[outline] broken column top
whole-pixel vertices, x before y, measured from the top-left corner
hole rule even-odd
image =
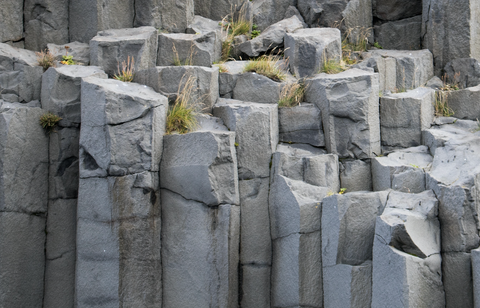
[[[15,63],[27,64],[31,66],[38,66],[37,56],[34,51],[18,48],[13,47],[7,44],[0,43],[0,67],[4,67],[4,69],[11,70],[14,68],[5,67],[4,59],[6,58]]]
[[[137,40],[140,39],[144,40],[149,38],[152,33],[157,33],[157,30],[153,27],[147,26],[142,27],[134,28],[115,29],[111,29],[98,32],[96,37],[93,38],[94,41],[100,40],[104,42],[113,41]]]

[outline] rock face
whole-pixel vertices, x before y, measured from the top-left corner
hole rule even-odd
[[[4,3],[0,9],[0,43],[11,42],[19,41],[23,36],[23,1],[12,0]]]
[[[55,57],[56,61],[62,61],[62,58],[64,55],[73,56],[73,60],[76,64],[83,65],[89,65],[90,61],[90,51],[89,44],[85,43],[75,42],[70,43],[61,45],[53,44],[47,44],[48,49]]]
[[[378,112],[378,100],[379,90],[377,74],[356,69],[352,69],[341,73],[332,75],[320,74],[306,82],[306,100],[315,103],[322,112],[322,116],[327,150],[345,158],[366,158],[374,156],[374,153],[380,153],[380,126]]]
[[[444,92],[445,97],[449,108],[453,111],[453,115],[457,118],[461,119],[474,120],[474,121],[480,118],[480,107],[478,103],[480,96],[480,85],[472,87],[448,92]]]
[[[456,58],[470,58],[480,59],[480,37],[476,34],[478,30],[480,22],[478,13],[480,9],[478,2],[471,0],[463,0],[455,3],[445,0],[438,1],[430,0],[423,2],[423,10],[422,15],[423,23],[422,27],[423,47],[432,51],[434,57],[435,69],[435,75],[439,76],[444,66],[450,61]]]
[[[199,15],[213,20],[219,21],[228,15],[236,15],[240,13],[246,20],[250,20],[251,11],[250,4],[247,0],[195,0],[195,15]]]
[[[403,50],[418,50],[422,48],[421,41],[422,18],[421,15],[404,19],[397,21],[388,22],[374,26],[375,41],[378,42],[381,47],[386,49]]]
[[[389,196],[386,207],[382,215],[376,219],[375,236],[373,248],[373,268],[372,307],[384,307],[387,301],[396,307],[419,307],[423,306],[436,307],[445,307],[445,296],[442,281],[442,259],[440,255],[440,225],[437,217],[438,211],[438,203],[432,190],[417,194],[409,194],[397,192],[392,192]]]
[[[373,12],[374,16],[380,19],[388,21],[392,21],[409,18],[410,17],[417,16],[422,14],[422,2],[417,0],[409,0],[405,1],[397,0],[373,0]]]
[[[260,0],[253,2],[253,23],[257,25],[258,29],[261,31],[265,30],[268,26],[277,22],[283,19],[292,17],[287,15],[296,10],[296,13],[301,16],[295,6],[296,6],[297,1],[293,0]]]
[[[286,108],[279,108],[278,112],[279,122],[279,139],[283,142],[289,142],[304,143],[319,147],[325,147],[325,140],[322,127],[321,112],[314,104],[303,104],[294,107]]]
[[[3,305],[11,307],[42,307],[44,287],[45,253],[45,234],[48,192],[48,139],[38,122],[43,112],[40,108],[30,107],[17,103],[11,104],[0,100],[0,229],[0,274],[2,278],[0,284],[0,301]]]
[[[299,78],[304,77],[308,77],[317,73],[322,69],[324,63],[331,60],[338,61],[341,59],[341,37],[339,29],[329,28],[315,28],[313,29],[299,29],[292,33],[285,33],[285,55],[289,60],[290,71]]]
[[[233,90],[233,99],[250,102],[277,104],[279,100],[282,88],[286,84],[277,82],[265,76],[255,73],[244,73],[236,77],[235,86]]]
[[[447,63],[444,69],[445,76],[445,82],[458,85],[459,88],[462,89],[469,87],[474,87],[480,84],[480,63],[476,59],[470,58],[459,58],[451,61]]]
[[[341,187],[346,189],[347,192],[362,191],[373,191],[372,183],[372,179],[371,164],[370,160],[346,160],[341,162],[340,171],[340,175]]]

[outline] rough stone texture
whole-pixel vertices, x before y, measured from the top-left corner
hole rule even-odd
[[[445,307],[474,307],[474,293],[472,278],[471,258],[470,253],[462,252],[452,252],[448,253],[442,253],[442,258],[443,280],[445,291],[445,300],[446,304]]]
[[[133,22],[133,27],[151,26],[157,29],[162,29],[162,20],[163,14],[168,13],[168,12],[163,11],[163,4],[169,2],[162,0],[135,0],[134,3],[135,14]]]
[[[215,206],[219,204],[239,204],[238,187],[237,160],[235,150],[235,132],[229,132],[225,130],[198,131],[180,135],[168,135],[164,137],[164,148],[160,169],[161,187],[176,193],[189,200],[194,200],[210,206]]]
[[[320,74],[306,82],[306,100],[315,103],[322,112],[322,116],[327,150],[344,158],[366,158],[371,157],[376,153],[380,153],[380,129],[378,99],[379,95],[378,74],[357,69],[351,69],[344,72],[332,75]]]
[[[195,1],[193,0],[160,0],[160,10],[162,25],[162,29],[163,29],[171,33],[184,33],[189,24],[193,21],[194,17]]]
[[[385,49],[402,50],[417,50],[421,49],[421,39],[422,19],[422,15],[396,21],[389,22],[374,26],[374,31],[375,41],[378,42],[381,47]]]
[[[469,87],[474,87],[480,84],[480,63],[476,59],[470,58],[460,58],[458,59],[454,59],[446,64],[444,71],[445,82],[451,84],[456,84],[459,88],[463,89]]]
[[[243,43],[239,47],[240,51],[244,53],[250,57],[254,57],[258,56],[262,53],[272,49],[282,47],[284,44],[284,37],[287,33],[291,33],[299,29],[303,29],[303,24],[301,20],[296,16],[291,17],[283,20],[271,25],[263,31],[258,36],[253,39]]]
[[[443,92],[446,98],[447,103],[448,107],[452,110],[455,118],[463,119],[474,120],[480,119],[480,85],[472,87],[448,92]]]
[[[41,83],[43,71],[42,67],[37,66],[37,57],[33,51],[26,50],[12,47],[6,44],[0,43],[0,99],[10,102],[28,102],[40,99],[40,95]]]
[[[476,248],[478,249],[471,250],[471,263],[472,267],[473,285],[473,293],[475,308],[476,308],[480,307],[480,248]]]
[[[238,264],[238,245],[236,248],[237,264],[233,258],[231,238],[240,235],[231,233],[234,206],[225,204],[212,208],[196,201],[184,199],[179,195],[168,190],[161,190],[162,200],[162,245],[163,307],[235,307],[239,300],[229,301],[237,290],[229,284],[229,277],[232,273],[232,261],[236,272]],[[185,223],[178,224],[179,220]]]
[[[135,0],[76,0],[74,1],[69,1],[69,31],[70,41],[77,41],[87,43],[100,31],[104,30],[113,29],[132,28],[135,14],[134,4]]]
[[[271,160],[271,156],[275,150],[278,143],[278,109],[277,105],[242,102],[236,100],[220,99],[213,111],[214,116],[221,118],[229,130],[235,132],[235,142],[237,155],[238,171],[238,176],[240,180],[262,177],[268,177],[270,172],[269,164]]]
[[[378,191],[391,189],[409,193],[419,193],[425,190],[425,170],[429,170],[432,162],[432,157],[428,152],[427,146],[417,146],[419,147],[410,148],[394,152],[385,157],[376,157],[371,159],[372,169],[373,190]]]
[[[158,172],[144,172],[126,176],[80,179],[77,220],[76,279],[75,304],[79,307],[127,307],[156,307],[162,304],[162,277],[160,247],[161,232],[160,209],[160,197],[158,187]]]
[[[51,67],[42,75],[42,87],[41,96],[42,108],[47,111],[55,114],[63,118],[58,124],[63,127],[78,126],[81,121],[81,91],[80,87],[82,78],[90,76],[104,79],[109,78],[100,67],[89,66],[87,67],[75,65],[66,65],[58,68]]]
[[[23,37],[23,7],[24,5],[22,0],[12,0],[10,1],[5,1],[0,8],[0,43],[9,42],[13,42],[21,40]]]
[[[195,15],[200,15],[207,18],[218,21],[222,20],[225,16],[235,14],[233,15],[241,14],[247,20],[251,20],[252,9],[251,9],[249,1],[245,0],[194,0],[195,4]]]
[[[69,30],[68,26],[69,10],[69,0],[25,0],[23,9],[24,9],[25,44],[25,48],[38,51],[43,50],[47,47],[47,43],[64,44],[69,42]]]
[[[334,60],[338,61],[342,58],[341,37],[340,30],[333,28],[314,28],[312,29],[299,29],[292,33],[285,33],[285,56],[288,57],[290,70],[297,78],[308,77],[317,73],[323,68],[323,64],[330,60]]]
[[[81,90],[82,128],[80,138],[80,177],[115,175],[122,175],[146,171],[158,171],[163,146],[162,142],[165,129],[166,117],[168,106],[167,98],[155,92],[150,88],[132,83],[126,83],[116,80],[88,77],[82,79]]]
[[[381,141],[383,146],[400,147],[406,148],[420,145],[422,142],[422,131],[429,128],[433,122],[434,114],[435,92],[433,89],[420,87],[416,89],[401,93],[389,94],[385,95],[380,98],[380,115]]]
[[[374,71],[379,73],[380,81],[380,91],[386,91],[399,92],[417,88],[426,84],[433,76],[433,70],[432,53],[427,50],[410,51],[390,50],[375,50],[363,54],[364,61],[357,65],[358,68],[374,68]]]
[[[377,218],[375,229],[375,238],[373,248],[373,264],[372,307],[385,307],[386,302],[395,307],[445,307],[445,296],[442,281],[442,260],[440,254],[441,247],[440,234],[440,225],[437,217],[438,213],[438,202],[432,190],[417,194],[411,194],[396,192],[391,192],[385,209],[382,215]]]
[[[242,294],[241,307],[250,308],[270,308],[270,282],[271,270],[270,266],[243,265],[242,268],[242,274],[243,278],[242,285]]]
[[[90,49],[89,44],[85,43],[75,42],[69,42],[71,43],[59,45],[51,43],[47,44],[48,49],[55,57],[56,61],[62,61],[62,57],[66,55],[68,51],[68,56],[73,56],[73,60],[76,64],[85,65],[89,65],[90,61]],[[64,47],[68,47],[68,50],[66,48]]]
[[[152,27],[139,27],[141,28],[121,29],[115,29],[100,31],[90,42],[90,64],[96,66],[100,66],[108,74],[112,76],[121,72],[123,61],[127,62],[129,57],[134,60],[134,71],[144,70],[155,66],[158,46],[157,39],[157,30]]]
[[[374,239],[376,217],[382,213],[386,204],[389,191],[376,193],[354,192],[341,195],[337,194],[323,199],[321,224],[322,246],[323,284],[324,292],[324,307],[367,307],[370,303],[372,250]]]
[[[253,23],[257,25],[258,30],[262,31],[271,25],[281,20],[291,16],[286,16],[291,8],[297,4],[297,1],[293,0],[261,0],[253,2]]]
[[[373,15],[378,18],[384,20],[390,20],[388,21],[403,19],[423,14],[422,13],[422,0],[373,0]]]
[[[233,98],[237,100],[249,102],[277,104],[280,98],[280,94],[283,87],[284,83],[277,82],[265,76],[254,73],[244,73],[238,76],[233,91]]]
[[[280,108],[278,109],[280,141],[285,142],[305,143],[314,146],[321,147],[325,147],[325,138],[323,132],[320,108],[319,110],[314,104],[305,103],[303,103],[297,106],[289,108]]]
[[[480,36],[478,35],[480,28],[480,20],[478,17],[480,13],[480,2],[473,0],[462,0],[453,2],[446,0],[428,0],[423,1],[422,26],[423,48],[428,48],[433,54],[435,69],[435,75],[440,76],[443,68],[450,61],[457,58],[470,58],[480,59]]]
[[[370,160],[363,161],[361,160],[347,160],[342,162],[341,161],[340,177],[341,187],[346,189],[347,192],[362,191],[373,191],[372,181],[371,166]]]
[[[156,91],[168,97],[171,104],[176,100],[178,93],[182,91],[189,82],[189,78],[192,85],[190,99],[190,103],[194,104],[197,111],[208,113],[212,112],[212,107],[217,101],[219,93],[218,72],[218,68],[214,67],[212,68],[196,66],[168,66],[164,67],[159,66],[146,70],[140,71],[134,76],[134,81],[151,87]]]
[[[211,32],[215,32],[215,36],[216,36],[214,49],[215,63],[221,56],[222,42],[225,40],[228,34],[222,26],[220,22],[216,21],[197,15],[196,15],[193,21],[186,30],[186,34],[206,35]]]
[[[242,74],[245,66],[249,61],[228,61],[223,64],[225,71],[219,73],[219,91],[220,97],[225,98],[233,98],[233,91],[236,85],[237,80],[240,74]]]

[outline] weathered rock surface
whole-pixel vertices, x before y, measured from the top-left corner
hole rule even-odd
[[[323,132],[321,114],[320,109],[313,104],[307,103],[303,104],[289,108],[279,108],[278,110],[280,141],[285,142],[305,143],[314,146],[321,147],[325,147],[325,138]]]
[[[12,0],[4,2],[0,9],[0,43],[20,41],[23,37],[23,1]]]
[[[233,91],[233,99],[249,102],[264,103],[276,104],[279,100],[281,91],[285,83],[275,81],[265,76],[255,73],[244,73],[238,76]]]
[[[248,308],[270,308],[270,286],[271,266],[244,265],[242,268],[242,274],[243,278],[242,285],[242,295],[241,306]]]
[[[133,22],[133,27],[151,26],[157,29],[162,29],[163,26],[162,21],[163,14],[169,14],[164,10],[163,5],[168,3],[168,1],[160,0],[135,0],[134,3],[135,14]],[[171,9],[169,12],[172,12]]]
[[[285,33],[285,56],[288,57],[290,70],[297,78],[308,77],[317,73],[322,70],[324,63],[331,60],[336,61],[340,61],[342,54],[340,30],[333,28],[315,28],[311,29],[299,29],[291,33]]]
[[[480,293],[479,294],[480,288],[480,249],[478,248],[471,251],[472,272],[473,280],[473,293],[475,308],[479,307],[480,301],[480,297],[479,299]]]
[[[419,307],[423,306],[436,307],[445,307],[445,296],[442,281],[442,260],[440,254],[441,245],[440,236],[440,225],[437,217],[438,211],[438,202],[432,191],[427,191],[417,194],[411,194],[396,192],[390,192],[385,210],[381,216],[377,218],[375,229],[375,238],[373,248],[373,266],[372,307],[384,307],[386,302],[396,307]]]
[[[91,65],[100,66],[105,72],[111,76],[116,74],[120,75],[123,62],[127,63],[129,59],[134,62],[134,71],[144,70],[155,66],[157,53],[157,30],[152,27],[139,27],[141,28],[119,29],[115,29],[100,31],[90,42],[90,59]]]
[[[423,14],[422,13],[422,2],[417,0],[409,0],[405,1],[397,0],[373,0],[373,12],[374,16],[380,19],[389,21],[403,19]]]
[[[303,20],[303,19],[298,11],[295,7],[298,1],[292,0],[260,0],[253,2],[253,23],[257,25],[259,31],[263,31],[269,26],[273,24],[286,18],[289,18],[288,14],[294,9],[298,15],[299,19]]]
[[[346,160],[341,162],[340,163],[340,177],[341,187],[346,189],[347,192],[362,191],[373,191],[372,181],[371,164],[370,160]]]
[[[444,78],[446,83],[458,85],[459,88],[462,89],[470,87],[474,87],[480,84],[480,64],[477,59],[471,58],[458,58],[451,61],[447,63],[444,69]]]
[[[220,97],[225,98],[233,98],[233,91],[236,85],[237,80],[240,74],[242,74],[245,66],[249,61],[229,61],[221,65],[223,68],[219,75],[219,91]]]
[[[62,57],[67,55],[69,56],[73,56],[73,60],[76,64],[83,65],[89,65],[90,61],[90,49],[89,44],[85,43],[75,42],[69,42],[71,43],[59,45],[51,43],[47,44],[48,49],[55,57],[56,61],[62,61]]]
[[[242,15],[244,19],[248,21],[251,20],[252,10],[249,1],[245,0],[195,0],[195,15],[200,15],[207,18],[220,21],[221,20],[228,15],[233,15],[235,16]]]
[[[401,93],[389,94],[385,95],[380,98],[380,115],[381,141],[383,146],[398,147],[408,147],[419,146],[422,142],[422,131],[429,128],[433,122],[434,114],[435,90],[421,87],[416,89]]]
[[[374,28],[375,41],[378,42],[381,47],[385,49],[402,50],[418,50],[422,48],[421,43],[422,15],[396,21],[388,22],[379,25],[375,25]]]
[[[480,85],[468,88],[452,91],[442,93],[444,96],[448,107],[453,111],[453,115],[455,118],[471,120],[475,121],[480,118],[480,104],[478,103],[480,99]]]
[[[357,69],[351,69],[344,72],[332,75],[320,74],[306,82],[306,100],[315,104],[321,110],[327,150],[338,155],[343,158],[366,158],[371,157],[376,153],[380,153],[380,129],[378,103],[379,90],[378,79],[378,74]]]
[[[83,177],[130,174],[145,171],[158,171],[162,150],[168,104],[167,98],[144,86],[110,79],[106,80],[93,77],[88,77],[82,79],[81,92],[82,126],[80,138],[80,176]]]

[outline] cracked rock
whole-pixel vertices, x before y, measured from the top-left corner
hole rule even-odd
[[[321,114],[320,110],[313,104],[303,103],[300,105],[287,108],[279,108],[278,112],[279,122],[279,137],[281,142],[288,142],[303,143],[318,147],[325,147],[325,140],[323,132]]]

